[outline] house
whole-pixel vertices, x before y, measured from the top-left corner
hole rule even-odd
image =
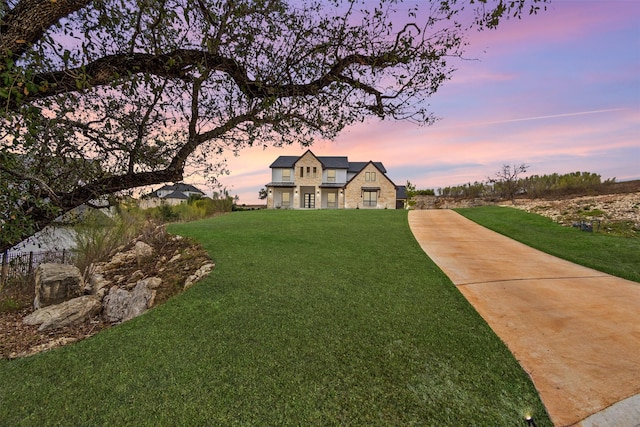
[[[398,203],[398,187],[388,178],[386,170],[381,162],[350,162],[346,156],[317,156],[309,150],[300,156],[280,156],[270,166],[272,173],[272,181],[266,185],[267,193],[267,208],[312,209],[392,209],[405,206],[401,199]]]
[[[204,196],[205,193],[192,185],[183,183],[176,183],[172,185],[166,185],[144,197],[145,200],[141,201],[140,208],[150,208],[155,207],[161,204],[176,205],[187,202],[191,196],[200,197]]]

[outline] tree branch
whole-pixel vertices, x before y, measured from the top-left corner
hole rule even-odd
[[[114,84],[120,77],[132,73],[149,74],[161,77],[193,81],[189,74],[197,65],[203,65],[207,70],[224,72],[232,78],[242,92],[250,98],[286,97],[316,95],[329,84],[339,81],[360,89],[368,87],[353,79],[348,79],[340,74],[352,65],[379,67],[387,67],[401,62],[393,52],[373,56],[367,55],[353,54],[337,60],[326,74],[311,82],[304,84],[268,84],[250,79],[245,68],[232,59],[198,50],[188,49],[179,49],[166,54],[157,55],[138,53],[132,55],[122,54],[105,56],[82,67],[68,70],[35,74],[34,81],[37,85],[47,87],[47,90],[30,93],[23,97],[24,102],[41,99],[54,95],[78,91],[79,76],[87,75],[82,79],[89,87]],[[9,100],[9,108],[14,110],[18,106],[14,100]]]
[[[0,27],[0,55],[6,57],[10,56],[16,58],[22,56],[32,44],[36,43],[50,27],[66,16],[90,4],[92,0],[21,0],[15,7],[4,15]]]

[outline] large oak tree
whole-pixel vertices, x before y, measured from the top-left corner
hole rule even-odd
[[[255,0],[0,0],[0,250],[6,249],[49,224],[61,214],[99,197],[140,186],[181,180],[190,163],[215,169],[224,153],[252,145],[311,144],[315,138],[334,138],[344,127],[372,116],[430,124],[434,119],[425,102],[453,72],[451,59],[462,55],[468,30],[496,27],[501,19],[537,11],[537,0],[493,1],[419,1],[416,5],[393,0],[367,1]]]

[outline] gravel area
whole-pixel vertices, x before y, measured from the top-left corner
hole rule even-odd
[[[558,200],[541,200],[517,199],[515,205],[508,204],[519,209],[545,216],[560,224],[571,226],[580,221],[591,222],[600,221],[602,231],[622,231],[626,228],[630,234],[624,232],[620,234],[627,235],[638,234],[640,230],[640,192],[634,193],[597,195]]]

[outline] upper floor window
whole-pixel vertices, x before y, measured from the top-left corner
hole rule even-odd
[[[316,178],[317,176],[317,167],[313,167],[313,178]]]
[[[336,182],[336,170],[334,169],[328,169],[327,172],[327,182]]]
[[[304,167],[301,166],[300,169],[300,177],[303,178],[304,176]]]
[[[365,172],[365,181],[370,182],[375,182],[376,180],[376,173],[374,172]]]
[[[282,172],[282,181],[286,182],[291,181],[291,170],[289,169],[283,169]]]

